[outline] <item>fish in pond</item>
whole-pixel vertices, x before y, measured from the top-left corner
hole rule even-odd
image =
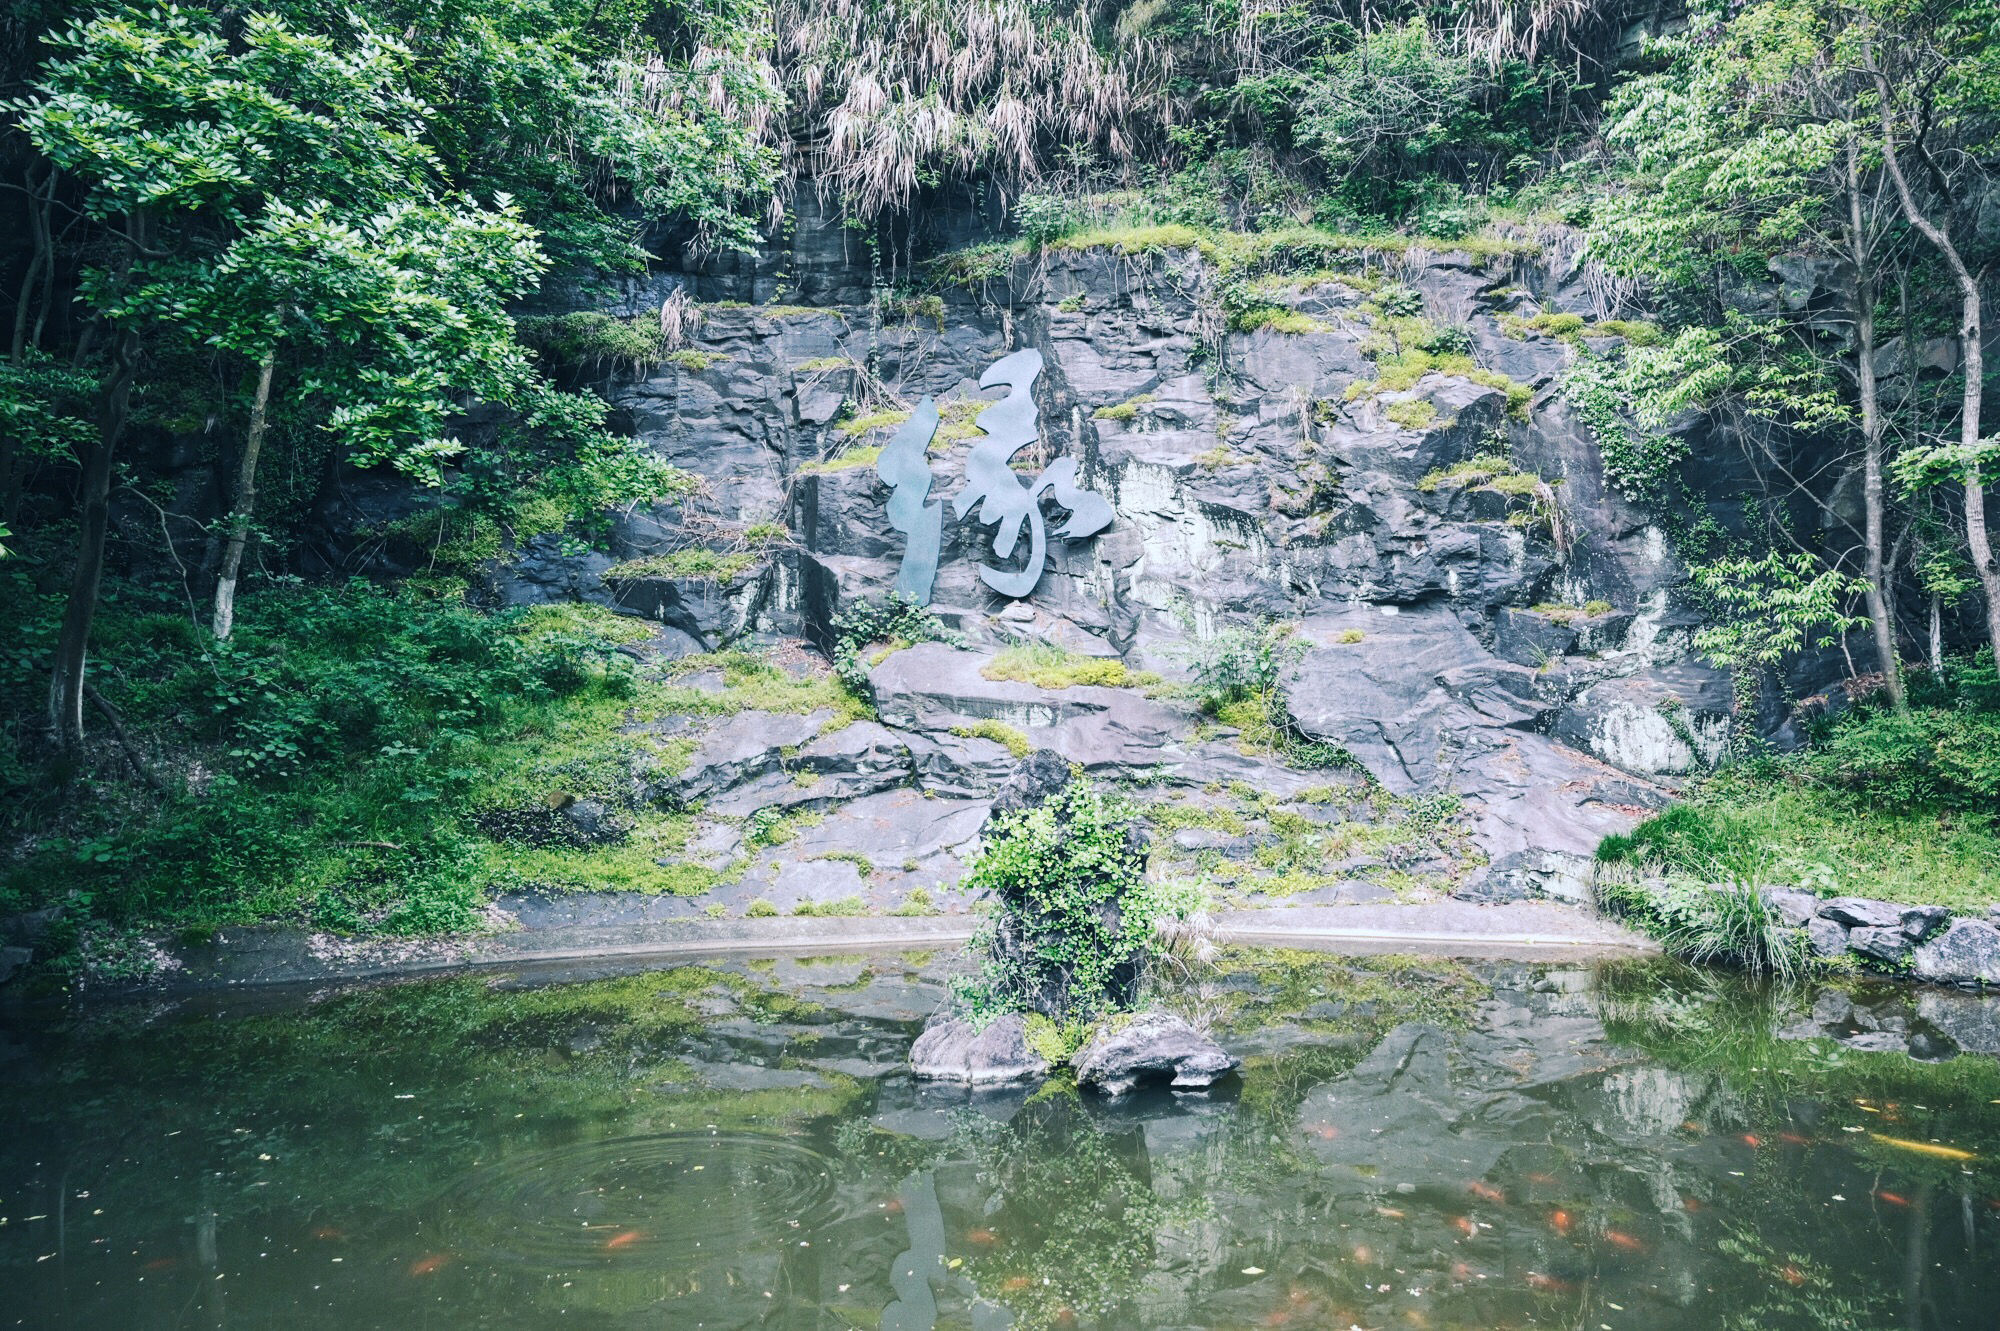
[[[1798,1145],[1810,1145],[1810,1138],[1791,1132],[1782,1132],[1778,1135],[1780,1140],[1789,1144]]]
[[[1007,1277],[1001,1284],[1001,1291],[1008,1293],[1014,1293],[1030,1288],[1033,1283],[1032,1279],[1024,1274]]]
[[[1686,1196],[1681,1199],[1681,1204],[1684,1210],[1690,1213],[1699,1212],[1702,1208],[1702,1203],[1696,1198],[1692,1196]]]
[[[1530,1288],[1542,1293],[1571,1293],[1575,1287],[1568,1281],[1544,1273],[1531,1272],[1526,1276],[1526,1281]]]
[[[1909,1199],[1899,1194],[1884,1190],[1876,1190],[1873,1195],[1880,1200],[1895,1206],[1906,1207],[1911,1205]]]
[[[603,1245],[605,1251],[618,1251],[637,1243],[645,1237],[642,1232],[635,1230],[625,1230],[608,1239]]]
[[[1491,1185],[1478,1180],[1467,1182],[1466,1188],[1469,1192],[1483,1200],[1495,1203],[1505,1203],[1505,1194],[1501,1190]]]
[[[1630,1252],[1642,1252],[1646,1251],[1646,1245],[1638,1239],[1620,1231],[1607,1229],[1604,1236],[1606,1241],[1623,1250]]]
[[[454,1258],[449,1254],[439,1253],[425,1256],[414,1261],[409,1268],[409,1275],[413,1277],[425,1276],[436,1272],[451,1264]]]
[[[966,1238],[968,1242],[980,1245],[991,1245],[997,1243],[999,1236],[991,1228],[976,1228],[967,1233]]]
[[[1553,1175],[1545,1173],[1530,1173],[1524,1176],[1528,1182],[1546,1186],[1554,1186],[1558,1181]]]
[[[1552,1212],[1550,1216],[1550,1226],[1559,1235],[1568,1237],[1573,1223],[1572,1218],[1567,1211],[1559,1209]]]
[[[1779,1277],[1789,1285],[1796,1287],[1803,1285],[1806,1280],[1805,1274],[1796,1265],[1788,1264],[1778,1272]]]
[[[1874,1141],[1901,1149],[1942,1159],[1961,1161],[1970,1161],[1978,1158],[1975,1153],[1958,1148],[1933,1143],[1895,1137],[1872,1132],[1868,1135]]]
[[[1406,1213],[1399,1209],[1383,1206],[1375,1207],[1375,1213],[1380,1217],[1400,1220],[1406,1218]]]
[[[1754,1149],[1761,1147],[1762,1143],[1761,1139],[1754,1134],[1747,1133],[1742,1135],[1740,1139],[1747,1145]]]

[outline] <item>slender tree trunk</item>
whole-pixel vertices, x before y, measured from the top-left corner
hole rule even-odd
[[[1907,711],[1896,646],[1896,630],[1888,597],[1884,553],[1883,427],[1875,362],[1876,344],[1874,271],[1863,221],[1856,140],[1850,136],[1847,151],[1850,250],[1855,269],[1855,319],[1858,383],[1864,448],[1865,592],[1878,670],[1884,675],[1892,706],[1899,714]]]
[[[1981,410],[1983,390],[1982,297],[1977,278],[1970,271],[1948,233],[1919,207],[1900,163],[1890,108],[1892,95],[1886,76],[1876,69],[1872,73],[1877,88],[1884,162],[1895,188],[1907,221],[1926,238],[1945,260],[1959,288],[1961,299],[1961,347],[1963,386],[1959,445],[1966,459],[1962,479],[1968,546],[1986,602],[1988,635],[1996,661],[2000,663],[2000,563],[1996,563],[1986,523],[1984,486],[1978,452],[1981,442]]]
[[[133,330],[119,332],[112,366],[99,392],[98,436],[84,456],[79,495],[80,538],[72,583],[57,641],[49,700],[49,725],[56,744],[64,752],[74,752],[82,745],[87,647],[101,588],[108,528],[108,499],[115,452],[129,412],[130,395],[138,361],[138,336]]]
[[[26,346],[31,304],[46,254],[44,229],[39,220],[39,183],[31,168],[26,183],[28,200],[27,209],[34,246],[20,283],[10,344],[10,358],[17,363],[21,360]]]
[[[218,640],[227,640],[232,632],[235,594],[239,573],[253,518],[256,493],[256,476],[260,452],[267,424],[267,411],[274,369],[275,349],[267,350],[259,364],[257,382],[251,408],[245,447],[239,471],[236,502],[231,521],[231,531],[215,593],[213,631]]]
[[[33,240],[33,248],[19,287],[9,348],[11,362],[19,367],[29,346],[30,316],[43,267],[54,267],[48,211],[55,187],[56,170],[52,167],[45,181],[38,182],[31,172],[27,180],[27,211]],[[21,476],[20,442],[10,434],[0,433],[0,520],[11,519],[17,506]],[[39,342],[40,318],[34,320],[35,342]]]
[[[110,366],[98,390],[97,438],[84,455],[79,490],[79,545],[71,586],[56,644],[48,705],[48,721],[52,740],[60,751],[74,754],[82,745],[88,643],[101,589],[108,529],[109,490],[115,454],[129,415],[131,391],[138,367],[140,344],[137,331],[129,325],[116,330]],[[148,237],[147,218],[137,212],[126,219],[128,245],[120,262],[127,270]]]
[[[1940,598],[1934,593],[1929,601],[1929,650],[1931,671],[1934,679],[1942,683],[1944,675],[1942,620]]]

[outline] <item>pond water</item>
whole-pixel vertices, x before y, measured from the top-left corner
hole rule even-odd
[[[1988,1328],[2000,1303],[2000,1063],[1975,1049],[2000,1044],[2000,1011],[1971,997],[1848,988],[1779,992],[1658,962],[1560,966],[1239,951],[1216,982],[1183,996],[1247,1062],[1242,1075],[1199,1097],[1144,1093],[1114,1103],[1069,1089],[973,1095],[913,1086],[900,1061],[947,980],[945,959],[913,954],[710,964],[557,978],[490,974],[323,995],[130,1003],[0,1015],[0,1323],[34,1327],[1117,1328]]]

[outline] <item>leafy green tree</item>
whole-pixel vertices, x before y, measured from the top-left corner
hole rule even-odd
[[[102,580],[111,476],[140,363],[142,335],[161,322],[199,327],[193,311],[230,238],[253,226],[267,203],[284,192],[352,200],[405,190],[425,173],[429,159],[416,138],[422,108],[397,85],[395,44],[375,39],[346,54],[263,16],[250,19],[237,50],[209,15],[171,7],[150,11],[116,10],[78,21],[46,39],[53,51],[30,95],[10,106],[30,141],[55,165],[85,183],[83,210],[107,232],[112,258],[84,274],[83,293],[95,316],[89,335],[110,342],[109,363],[96,394],[96,433],[82,451],[82,531],[69,602],[57,644],[49,704],[50,730],[65,748],[81,742],[85,655]],[[240,325],[209,332],[219,341],[253,342],[256,329]]]
[[[603,403],[557,392],[541,380],[517,339],[506,305],[533,289],[547,263],[536,231],[503,193],[488,208],[449,188],[428,109],[413,88],[411,51],[349,14],[335,36],[300,31],[281,17],[260,14],[229,24],[201,10],[107,10],[48,37],[53,52],[27,96],[8,107],[45,159],[83,185],[83,211],[107,232],[111,259],[85,274],[82,291],[95,320],[78,355],[99,354],[106,365],[95,391],[95,431],[77,447],[83,477],[82,538],[50,687],[49,728],[65,748],[81,741],[86,646],[102,580],[110,483],[144,349],[176,342],[208,347],[254,366],[249,418],[213,620],[217,637],[229,633],[236,581],[253,522],[257,467],[283,350],[300,351],[297,391],[325,403],[327,426],[361,464],[389,464],[431,485],[464,449],[448,423],[472,399],[514,408],[519,426],[553,436],[570,454],[563,485],[574,499],[627,502],[671,491],[680,479],[603,433]],[[638,146],[645,203],[694,213],[697,225],[714,226],[728,198],[727,157],[714,117],[657,115]],[[704,186],[700,154],[716,159],[725,187]]]
[[[1594,210],[1592,245],[1616,270],[1653,279],[1692,303],[1695,316],[1752,333],[1712,344],[1727,372],[1704,385],[1734,393],[1755,415],[1794,432],[1818,433],[1843,449],[1858,441],[1863,482],[1862,583],[1877,662],[1896,707],[1904,705],[1887,564],[1885,467],[1888,433],[1878,374],[1877,308],[1888,269],[1902,258],[1866,112],[1871,88],[1840,50],[1840,14],[1823,0],[1770,0],[1741,10],[1696,5],[1687,33],[1656,44],[1667,68],[1631,82],[1612,104],[1607,137],[1618,153],[1627,183]],[[1746,318],[1744,292],[1759,286],[1777,258],[1838,263],[1847,335],[1835,338],[1822,331],[1824,314],[1806,311],[1787,319]],[[1810,493],[1786,477],[1788,491]]]
[[[1986,476],[2000,463],[2000,436],[1984,435],[1983,287],[1976,246],[1979,228],[1969,215],[1997,182],[1989,150],[2000,125],[2000,26],[1992,6],[1979,0],[1866,0],[1853,9],[1845,43],[1875,89],[1880,154],[1905,218],[1945,263],[1957,296],[1961,385],[1957,440],[1930,442],[1909,450],[1899,462],[1899,475],[1914,489],[1954,480],[1960,487],[1969,553],[1984,596],[1989,641],[2000,660],[2000,560],[1995,557],[1985,511]]]
[[[1695,646],[1714,664],[1739,671],[1760,672],[1774,669],[1802,649],[1827,645],[1866,622],[1845,609],[1857,586],[1855,577],[1823,566],[1813,555],[1802,552],[1788,554],[1773,550],[1760,557],[1719,560],[1695,569],[1696,582],[1720,612],[1716,622],[1696,633]]]

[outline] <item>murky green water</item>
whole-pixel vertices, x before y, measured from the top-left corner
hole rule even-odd
[[[922,956],[692,966],[557,984],[484,976],[291,1001],[134,1005],[0,1016],[0,1322],[32,1327],[1309,1328],[1993,1327],[2000,1310],[2000,1064],[1954,1048],[2000,1042],[2000,1009],[1952,996],[1826,990],[1784,996],[1658,964],[1596,968],[1242,955],[1200,1001],[1247,1066],[1240,1081],[1200,1099],[1152,1094],[1113,1104],[1067,1091],[970,1096],[912,1086],[901,1056],[940,991],[940,969]]]

